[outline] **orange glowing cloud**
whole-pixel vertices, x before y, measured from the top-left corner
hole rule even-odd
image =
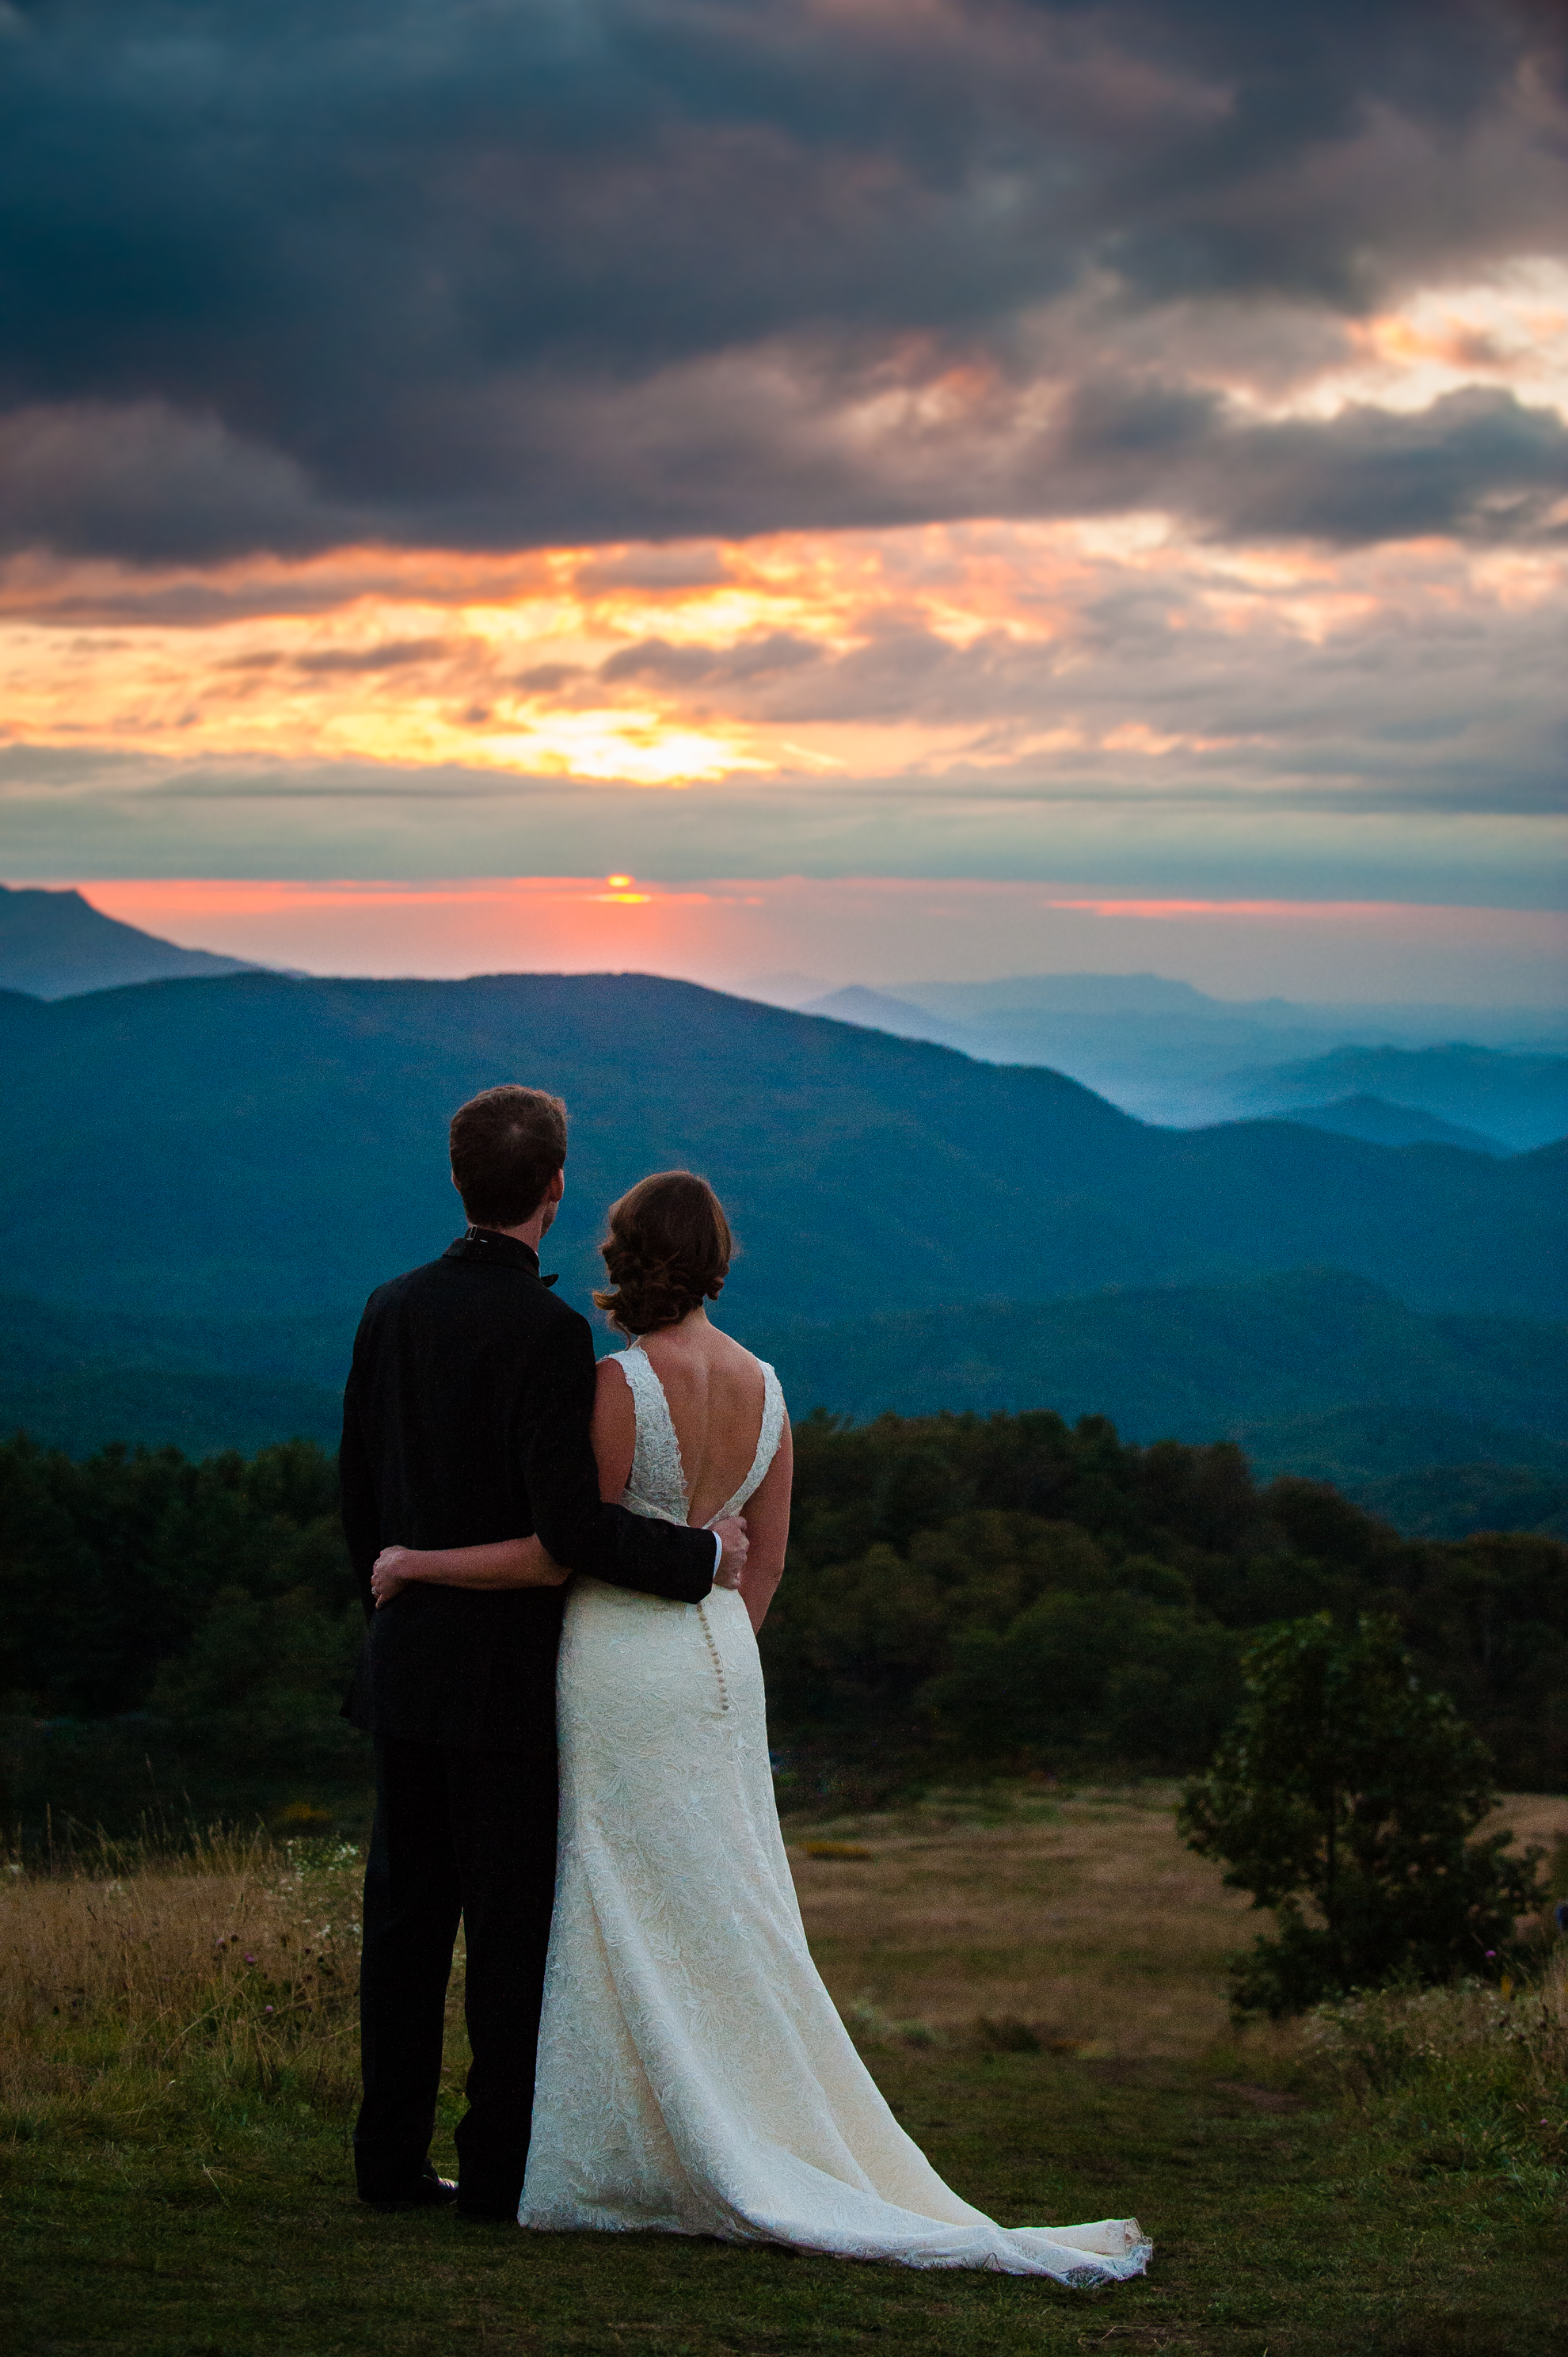
[[[366,762],[671,789],[754,780],[983,778],[1027,764],[1119,762],[1129,775],[1269,744],[1271,726],[1168,719],[1148,707],[1147,664],[1108,668],[1097,618],[1110,600],[1137,598],[1176,642],[1204,637],[1264,648],[1331,646],[1385,621],[1408,631],[1481,602],[1525,614],[1562,596],[1568,572],[1562,551],[1471,553],[1445,544],[1338,556],[1300,548],[1231,551],[1187,539],[1157,517],[1086,523],[983,523],[857,533],[780,535],[745,544],[552,551],[521,558],[348,550],[291,565],[271,558],[189,576],[21,561],[0,577],[0,739],[58,748],[105,748],[173,761]]]

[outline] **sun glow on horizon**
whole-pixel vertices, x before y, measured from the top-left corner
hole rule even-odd
[[[1110,895],[1067,884],[852,877],[641,882],[619,871],[608,877],[475,876],[428,880],[156,878],[86,881],[76,887],[103,913],[186,944],[320,974],[449,979],[478,974],[628,972],[668,975],[766,998],[774,995],[767,977],[798,974],[793,1003],[854,980],[892,989],[923,973],[982,979],[1034,971],[1162,972],[1184,976],[1224,997],[1284,994],[1319,998],[1451,995],[1455,972],[1491,977],[1497,996],[1533,961],[1538,976],[1562,967],[1568,923],[1559,913],[1395,903]]]

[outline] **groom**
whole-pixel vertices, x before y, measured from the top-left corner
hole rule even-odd
[[[590,1328],[541,1277],[538,1248],[563,1196],[567,1114],[559,1098],[512,1084],[488,1090],[460,1108],[450,1124],[451,1168],[469,1225],[440,1259],[381,1286],[366,1305],[346,1390],[340,1462],[343,1523],[370,1628],[345,1714],[375,1738],[377,1805],[365,1884],[360,2006],[364,2097],[353,2139],[360,2197],[382,2208],[455,2201],[462,2217],[515,2219],[529,2146],[536,2046],[554,1879],[556,1800],[554,1669],[564,1605],[561,1587],[475,1590],[413,1581],[377,1613],[370,1577],[383,1545],[457,1546],[537,1534],[557,1564],[640,1592],[696,1604],[719,1577],[733,1586],[746,1559],[742,1523],[695,1531],[602,1504],[589,1433],[596,1377]],[[441,2072],[445,1998],[459,1919],[467,1940],[466,2018],[472,2051],[456,2189],[427,2160]]]

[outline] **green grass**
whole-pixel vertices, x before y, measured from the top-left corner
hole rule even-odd
[[[1559,2349],[1568,2319],[1568,2221],[1547,2173],[1453,2167],[1350,2107],[1239,2092],[1222,2053],[1206,2065],[1067,2061],[1046,2054],[883,2053],[876,2071],[904,2122],[958,2188],[1007,2222],[1137,2212],[1157,2242],[1148,2278],[1090,2295],[989,2275],[918,2273],[656,2237],[536,2236],[465,2225],[447,2214],[374,2214],[352,2199],[346,2115],[325,2116],[283,2080],[269,2097],[192,2099],[188,2087],[121,2086],[115,2104],[82,2107],[5,2147],[7,2345],[16,2357],[69,2357],[91,2350],[154,2357],[314,2357],[381,2349],[438,2357],[467,2344],[486,2352],[645,2352],[645,2357],[885,2350],[960,2355],[1126,2348],[1276,2357],[1365,2351],[1387,2357],[1526,2357]]]
[[[1003,1921],[1015,1924],[1027,1876],[1091,1834],[1099,1803],[1067,1802],[1026,1838],[1017,1813],[983,1835],[963,1824],[860,1823],[872,1860],[801,1860],[808,1921],[837,1924],[840,2003],[868,1990],[856,2034],[897,2114],[956,2189],[1008,2224],[1137,2213],[1156,2244],[1147,2278],[1088,2295],[1034,2279],[874,2266],[663,2237],[538,2236],[464,2225],[449,2213],[375,2214],[352,2197],[354,1859],[332,1845],[215,1849],[181,1863],[0,1886],[0,2347],[10,2357],[456,2357],[458,2352],[699,2357],[881,2351],[916,2357],[1030,2357],[1099,2349],[1229,2357],[1546,2357],[1568,2334],[1568,1986],[1375,1999],[1294,2029],[1230,2034],[1203,2007],[1217,1922],[1218,1886],[1168,1879],[1160,1893],[1167,1996],[1140,2030],[1117,1892],[1162,1870],[1192,1872],[1156,1796],[1122,1805],[1117,1851],[1083,1850],[1079,1871],[1101,1898],[1103,1953],[1091,1953],[1084,1915],[1063,1913],[1057,1931],[1087,1989],[1061,2042],[1049,1955],[1031,2002],[1016,1954],[959,1998],[986,1878]],[[949,1920],[911,1967],[871,1944],[878,1912],[906,1903],[939,1853],[950,1861]],[[435,2157],[449,2163],[464,2054],[456,2019]],[[1136,1875],[1096,1881],[1131,1846]]]

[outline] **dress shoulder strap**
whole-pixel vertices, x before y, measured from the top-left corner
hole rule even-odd
[[[639,1341],[614,1356],[632,1393],[636,1430],[633,1465],[624,1501],[628,1508],[671,1521],[685,1522],[689,1501],[680,1445],[661,1382]]]

